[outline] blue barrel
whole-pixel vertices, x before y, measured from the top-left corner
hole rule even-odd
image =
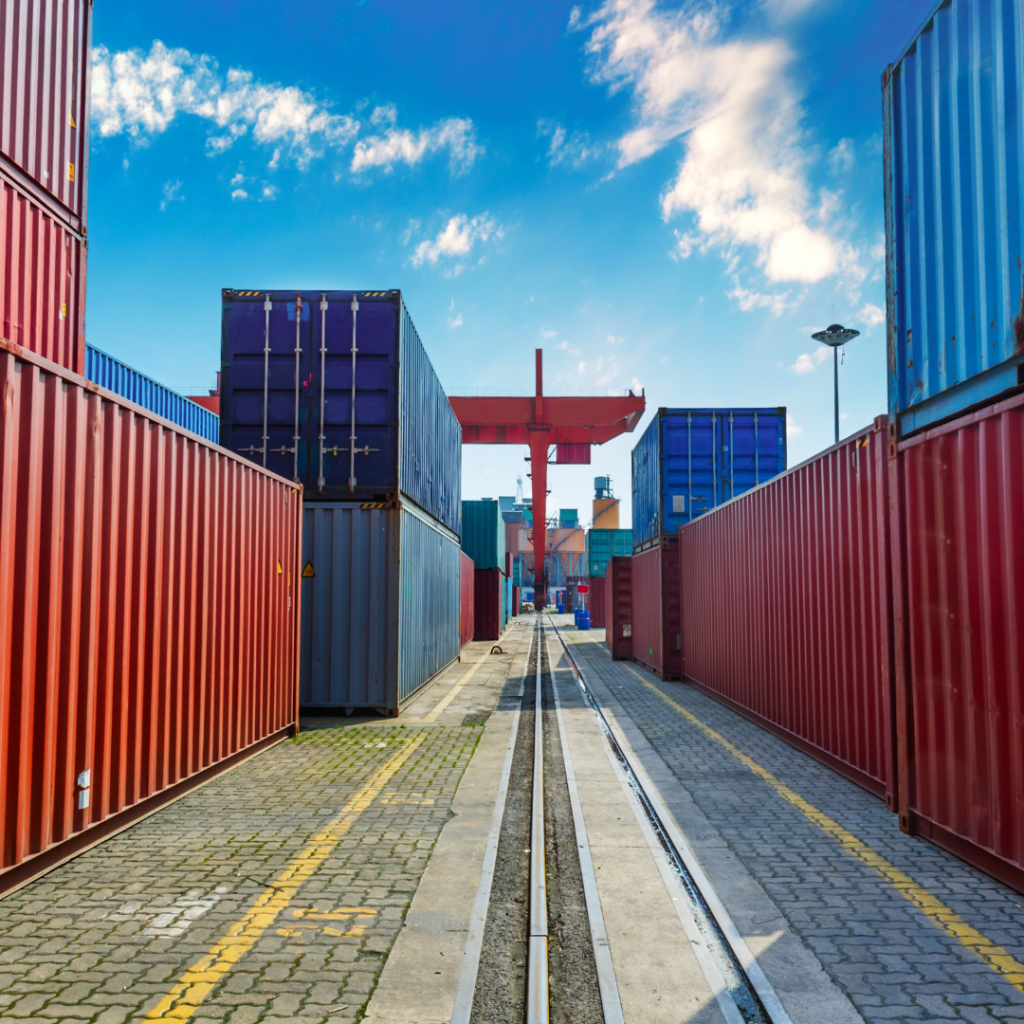
[[[557,611],[560,615],[565,613],[565,608],[564,604],[558,604],[557,607]]]
[[[584,610],[579,612],[577,623],[577,627],[582,630],[590,630],[590,615],[589,611]]]

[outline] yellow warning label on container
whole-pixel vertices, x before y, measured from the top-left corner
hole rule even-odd
[[[66,304],[65,302],[61,302],[60,319],[66,318],[67,313]]]
[[[303,569],[302,574],[302,578],[311,578],[315,577],[315,573],[312,564],[308,560]]]
[[[278,576],[283,574],[283,569],[281,564],[278,560],[277,567],[277,572]]]
[[[75,166],[73,162],[68,162],[68,180],[73,183],[75,179]]]

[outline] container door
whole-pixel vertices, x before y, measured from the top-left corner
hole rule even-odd
[[[397,370],[398,365],[397,308],[394,302],[360,299],[356,313],[355,352],[353,359],[353,313],[351,296],[321,298],[313,296],[313,328],[308,400],[309,422],[315,426],[310,432],[309,481],[319,494],[339,499],[350,495],[350,473],[354,478],[353,486],[365,496],[367,490],[385,492],[397,487],[397,452],[398,415]],[[349,454],[353,436],[355,455]]]

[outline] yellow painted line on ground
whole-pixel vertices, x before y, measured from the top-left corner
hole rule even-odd
[[[223,981],[232,968],[258,941],[287,907],[299,889],[328,857],[357,820],[424,740],[425,735],[414,738],[375,771],[369,780],[347,802],[340,813],[287,866],[258,898],[244,916],[230,926],[223,936],[198,960],[181,977],[148,1015],[147,1019],[179,1022],[192,1016],[217,984]]]
[[[434,709],[422,718],[422,721],[426,723],[435,721],[439,715],[443,712],[479,668],[487,660],[486,657],[474,664],[472,668],[456,683],[445,697],[436,705]]]
[[[719,733],[669,697],[630,664],[621,663],[650,690],[707,736],[726,749],[730,754],[839,844],[849,853],[871,868],[925,914],[936,926],[968,948],[1019,991],[1024,992],[1024,966],[999,946],[973,928],[940,900],[834,820],[811,804]]]

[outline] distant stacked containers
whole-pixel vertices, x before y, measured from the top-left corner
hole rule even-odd
[[[0,0],[0,213],[0,336],[80,374],[84,371],[87,175],[89,137],[92,3],[88,0],[40,0],[34,3]]]
[[[505,525],[496,499],[462,501],[462,550],[473,559],[476,571],[475,608],[476,625],[474,640],[495,640],[500,636],[507,621],[511,596],[508,590],[509,582],[504,570],[510,563],[505,550]]]
[[[633,653],[632,572],[632,557],[621,557],[617,556],[610,559],[605,573],[605,618],[606,640],[613,660],[632,660]]]
[[[630,556],[633,550],[633,532],[628,529],[592,529],[587,532],[585,542],[585,575],[593,577],[603,577],[609,560],[614,556]]]
[[[219,417],[195,402],[174,392],[122,362],[91,345],[87,345],[84,377],[159,416],[215,444],[219,444]]]
[[[590,614],[590,623],[593,628],[606,629],[605,591],[605,576],[588,576],[587,583],[589,590],[587,596],[587,608]]]
[[[411,695],[459,656],[461,429],[398,291],[260,291],[227,289],[222,294],[221,445],[303,485],[304,495],[300,701],[304,707],[326,709],[367,708],[394,716]]]
[[[679,679],[681,674],[681,627],[679,615],[678,529],[693,519],[771,479],[786,469],[786,409],[776,408],[673,409],[660,408],[632,452],[633,626],[633,657],[665,679]]]

